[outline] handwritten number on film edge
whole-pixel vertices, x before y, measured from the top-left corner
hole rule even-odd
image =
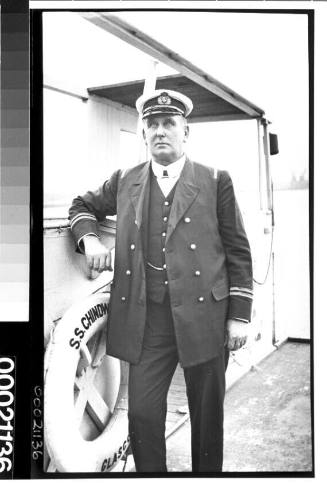
[[[42,413],[41,404],[42,390],[40,386],[35,386],[34,391],[33,405],[32,436],[32,444],[31,442],[32,450],[32,456],[33,460],[37,460],[41,457],[43,457],[43,447],[42,432],[43,428]]]

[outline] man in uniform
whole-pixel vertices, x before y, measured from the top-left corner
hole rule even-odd
[[[117,215],[114,279],[111,296],[108,326],[107,353],[130,363],[129,378],[129,429],[134,460],[137,472],[166,472],[165,422],[167,407],[167,393],[178,362],[183,367],[189,406],[192,435],[192,472],[217,472],[222,470],[223,448],[223,405],[225,390],[225,372],[229,350],[238,350],[247,340],[247,324],[250,320],[252,297],[252,272],[251,253],[230,177],[227,172],[216,170],[191,161],[184,155],[184,146],[189,134],[189,129],[186,119],[193,109],[192,101],[181,93],[167,90],[158,90],[137,99],[136,106],[143,120],[143,136],[151,157],[151,161],[139,164],[125,172],[118,170],[96,191],[77,197],[70,208],[71,229],[79,249],[85,253],[89,267],[100,272],[111,268],[110,253],[99,239],[97,221],[108,215]]]

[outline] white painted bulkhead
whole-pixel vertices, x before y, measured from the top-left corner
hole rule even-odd
[[[80,303],[93,293],[110,289],[113,272],[105,272],[99,275],[95,272],[90,273],[83,254],[77,252],[69,227],[67,209],[74,197],[98,186],[126,161],[124,167],[135,164],[138,154],[136,142],[137,115],[132,110],[94,97],[86,102],[75,96],[45,88],[44,93],[44,317],[44,336],[45,348],[49,343],[51,332],[70,307]],[[99,414],[104,421],[109,421],[113,403],[111,385],[118,375],[109,373],[112,365],[104,353],[104,346],[102,342],[101,357],[104,357],[99,367],[93,367],[93,363],[86,368],[87,372],[82,372],[76,380],[74,392],[79,414],[81,437],[89,441],[99,436]],[[115,228],[115,220],[109,220],[100,225],[101,240],[112,252],[114,258]],[[117,402],[126,414],[126,389],[128,370],[127,364],[121,363],[121,397]],[[44,461],[45,469],[52,471],[57,470],[46,453]],[[91,390],[96,397],[92,408],[87,396]],[[122,434],[121,447],[125,444],[126,434]],[[85,177],[86,171],[90,175]]]

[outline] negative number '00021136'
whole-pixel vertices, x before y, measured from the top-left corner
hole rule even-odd
[[[14,377],[15,363],[10,357],[0,357],[0,473],[11,471],[12,467],[13,441],[14,400],[14,389],[15,381]]]

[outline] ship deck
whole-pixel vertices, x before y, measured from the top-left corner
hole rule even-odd
[[[224,472],[234,473],[271,472],[293,472],[310,474],[312,470],[312,441],[311,432],[310,345],[306,343],[287,342],[229,387],[225,399],[225,417]],[[183,371],[179,366],[173,379],[168,398],[167,435],[179,422],[183,424],[167,438],[167,463],[169,472],[180,472],[187,473],[191,471],[190,424],[186,414],[178,412],[180,408],[184,409],[187,404]],[[133,459],[130,454],[124,471],[131,472],[135,471]],[[116,471],[122,471],[118,467]]]

